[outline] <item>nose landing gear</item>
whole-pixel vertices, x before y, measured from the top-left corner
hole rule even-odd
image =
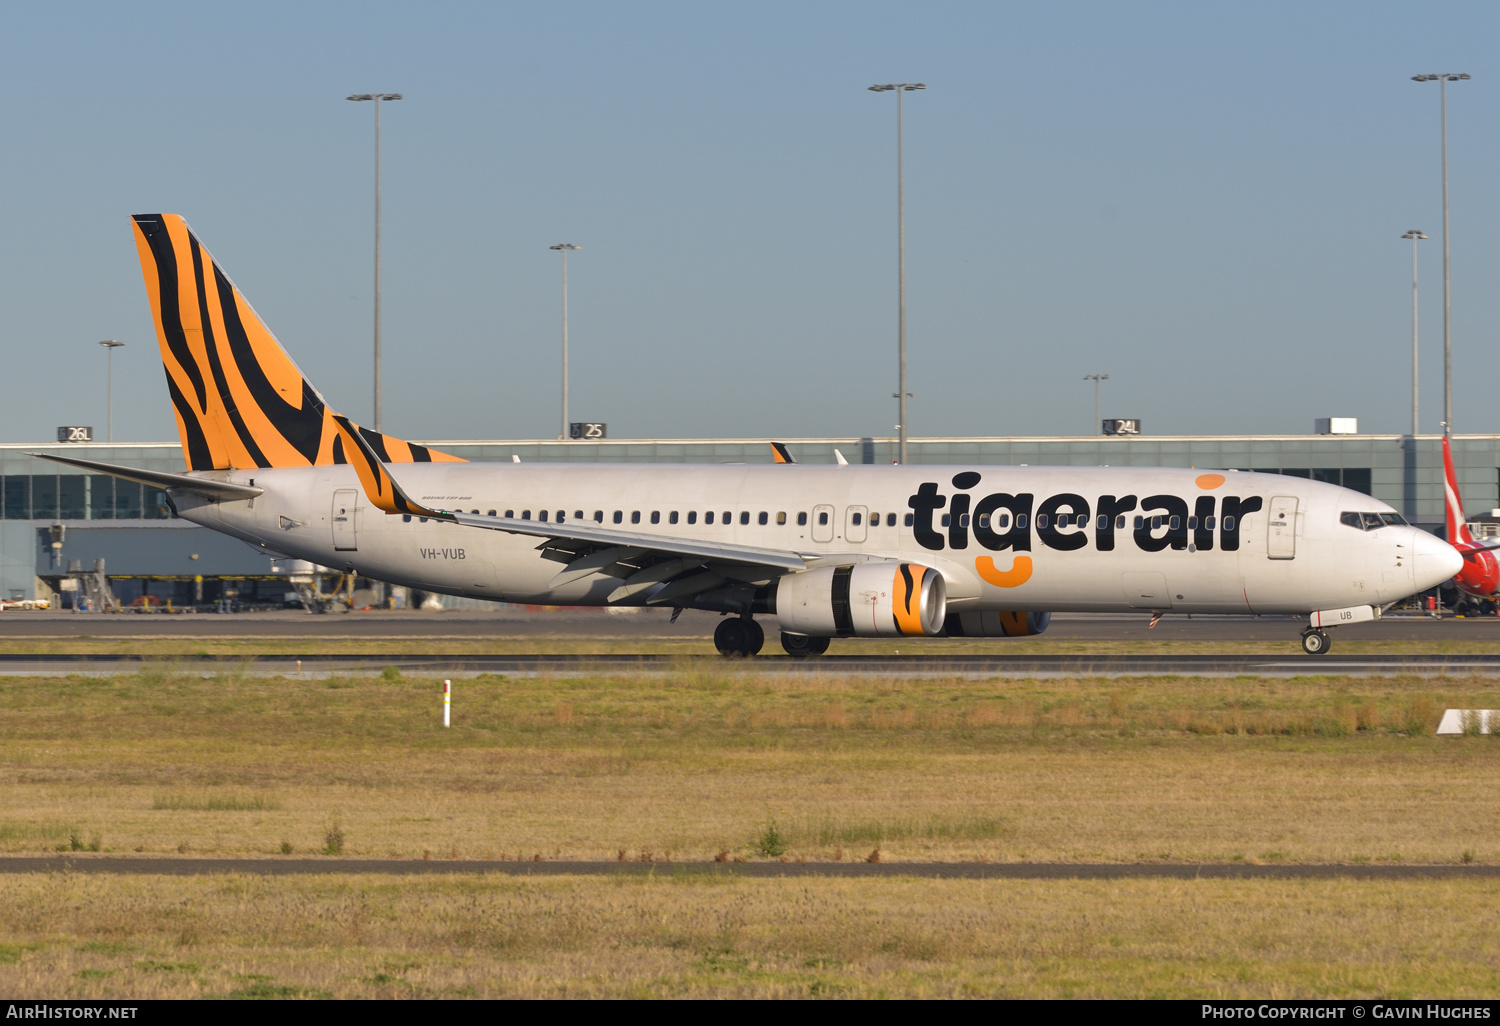
[[[1309,627],[1303,630],[1301,637],[1302,646],[1305,653],[1312,655],[1326,654],[1331,646],[1331,639],[1328,633],[1322,630]]]
[[[763,647],[765,638],[763,628],[751,618],[732,617],[721,620],[714,633],[715,646],[720,654],[727,657],[750,656],[758,654]]]

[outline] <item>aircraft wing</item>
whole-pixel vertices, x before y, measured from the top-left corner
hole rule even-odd
[[[786,550],[728,544],[624,530],[581,521],[545,522],[429,508],[411,498],[398,484],[354,424],[338,414],[333,415],[347,456],[355,467],[368,500],[387,513],[425,517],[474,528],[542,538],[541,549],[546,557],[567,564],[549,584],[552,589],[598,573],[625,579],[608,598],[614,602],[659,585],[665,586],[647,601],[662,604],[720,586],[728,580],[757,583],[806,568],[818,556]]]

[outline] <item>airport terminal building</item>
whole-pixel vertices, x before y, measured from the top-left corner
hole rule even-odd
[[[178,443],[0,445],[0,600],[52,599],[59,582],[99,568],[121,603],[162,600],[184,605],[211,603],[231,594],[243,601],[276,601],[287,591],[286,570],[247,544],[174,518],[162,491],[96,474],[72,472],[27,454],[42,451],[178,474],[186,466]],[[1443,533],[1444,491],[1440,436],[1331,434],[1264,436],[1167,436],[940,438],[908,439],[909,463],[937,465],[993,465],[1154,466],[1249,470],[1314,478],[1370,494],[1401,511],[1410,522]],[[756,463],[773,462],[767,439],[611,439],[583,441],[433,441],[421,443],[474,461],[577,462]],[[1470,519],[1500,506],[1500,435],[1454,435],[1455,470]],[[895,438],[784,439],[799,463],[835,463],[837,449],[850,463],[891,464],[898,448]]]

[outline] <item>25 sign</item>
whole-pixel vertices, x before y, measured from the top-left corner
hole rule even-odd
[[[599,440],[607,437],[607,424],[600,422],[570,422],[570,438],[576,440]]]

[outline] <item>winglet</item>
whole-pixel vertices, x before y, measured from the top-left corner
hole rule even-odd
[[[835,448],[834,453],[837,464],[841,466],[847,466],[848,462],[839,449]]]
[[[773,451],[773,459],[776,464],[794,464],[797,462],[790,452],[785,443],[774,441],[770,443]]]
[[[1442,443],[1445,477],[1445,501],[1447,541],[1462,551],[1465,545],[1474,546],[1475,541],[1468,527],[1463,513],[1450,446],[1450,439],[1445,435]]]
[[[345,416],[334,413],[332,418],[342,444],[346,460],[355,467],[363,489],[371,503],[388,514],[414,515],[445,520],[454,520],[453,514],[428,508],[412,500],[393,479],[383,463],[357,427]]]

